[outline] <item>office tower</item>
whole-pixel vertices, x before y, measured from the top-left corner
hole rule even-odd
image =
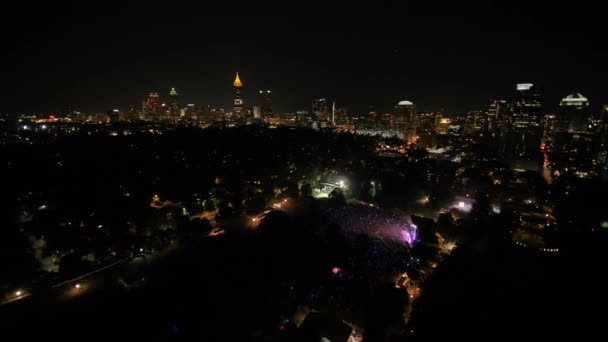
[[[332,102],[331,115],[331,120],[332,124],[337,125],[343,125],[348,123],[349,121],[348,112],[348,108],[347,107],[339,106],[334,102]]]
[[[331,105],[329,100],[325,98],[321,98],[312,101],[312,114],[315,119],[319,121],[331,121]]]
[[[506,125],[506,121],[509,116],[509,106],[506,100],[490,100],[490,101],[485,110],[485,116],[483,124],[483,134],[495,134],[502,128]]]
[[[179,97],[177,92],[175,88],[171,88],[171,90],[169,94],[170,101],[169,106],[170,106],[169,110],[172,118],[176,118],[179,116],[180,110],[179,101]]]
[[[590,122],[589,104],[588,99],[579,93],[575,92],[567,96],[561,100],[557,117],[556,126],[556,130],[559,132],[579,133],[588,131]]]
[[[598,129],[600,136],[604,137],[605,138],[607,143],[608,143],[608,105],[604,105],[599,120],[599,125]]]
[[[237,71],[233,86],[233,103],[234,107],[233,112],[233,119],[240,119],[244,117],[244,111],[243,86]]]
[[[483,134],[484,122],[484,114],[480,111],[471,111],[467,113],[464,123],[463,132],[466,135],[478,135]]]
[[[272,103],[272,94],[271,90],[260,90],[259,93],[260,99],[259,101],[261,113],[261,118],[271,117],[273,116]]]
[[[120,121],[128,121],[130,122],[137,121],[139,117],[139,115],[135,107],[136,106],[130,105],[125,113],[121,112]]]
[[[395,107],[393,112],[391,125],[391,129],[398,131],[403,133],[403,136],[407,143],[414,143],[416,139],[417,118],[414,104],[410,101],[400,101]]]
[[[429,134],[434,131],[437,114],[436,112],[419,112],[415,115],[417,115],[417,134]]]
[[[119,109],[117,109],[107,110],[106,114],[108,117],[110,122],[114,123],[120,121],[121,114]]]
[[[262,111],[260,106],[254,106],[253,109],[253,118],[259,119],[262,118]]]
[[[182,109],[183,115],[180,115],[181,119],[188,121],[196,122],[197,120],[202,119],[202,118],[203,117],[199,118],[200,113],[200,109],[194,104],[188,104]]]
[[[507,158],[517,162],[518,166],[527,169],[539,169],[541,157],[540,149],[542,130],[541,132],[542,104],[542,93],[538,86],[531,83],[521,83],[516,85],[516,93],[512,108],[512,112],[508,122],[508,136],[506,140],[506,147],[504,151]],[[538,166],[535,164],[538,160]]]
[[[148,96],[147,100],[143,101],[143,118],[147,120],[153,120],[151,121],[159,120],[161,117],[162,111],[160,103],[160,98],[158,93],[151,92]]]
[[[435,132],[439,134],[448,134],[449,132],[449,128],[452,123],[452,122],[451,118],[440,116],[438,116],[436,121]]]
[[[597,164],[600,170],[605,173],[608,172],[608,105],[604,105],[601,114],[599,118],[599,125],[597,133],[596,143],[598,152],[597,160]]]
[[[215,122],[224,122],[226,119],[227,114],[225,112],[223,108],[210,108],[209,111],[209,115],[211,119]]]

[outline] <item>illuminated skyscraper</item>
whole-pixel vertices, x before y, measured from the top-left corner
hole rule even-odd
[[[271,117],[273,116],[272,103],[272,94],[271,90],[261,90],[259,91],[260,99],[261,118]]]
[[[162,111],[160,103],[160,97],[158,93],[151,92],[148,96],[147,100],[143,104],[143,117],[147,120],[159,120],[161,117]]]
[[[589,130],[590,118],[588,99],[579,93],[575,92],[567,96],[561,100],[557,117],[557,121],[556,128],[558,132],[567,132],[571,133],[578,132],[585,132]]]
[[[119,109],[113,109],[107,111],[106,114],[111,122],[114,123],[120,121],[121,113]]]
[[[604,105],[603,108],[602,112],[599,119],[599,134],[605,136],[607,144],[608,142],[608,105]]]
[[[491,100],[487,106],[485,110],[485,115],[483,129],[483,134],[496,134],[500,129],[506,125],[506,120],[508,119],[509,107],[507,101],[503,100]]]
[[[253,118],[259,119],[262,118],[261,111],[261,107],[257,106],[255,106],[252,108],[253,114]]]
[[[397,106],[395,106],[392,117],[391,128],[403,133],[404,139],[409,143],[415,143],[416,138],[417,117],[414,104],[410,101],[400,101]]]
[[[175,88],[171,88],[171,90],[169,94],[170,102],[170,109],[171,115],[173,118],[177,118],[179,114],[180,110],[179,111],[180,108],[178,100],[178,94]]]
[[[417,126],[416,130],[418,135],[423,134],[429,134],[434,131],[435,127],[436,118],[438,114],[434,112],[419,112],[416,114],[417,118]]]
[[[244,113],[243,108],[244,108],[243,93],[243,86],[237,71],[236,77],[233,84],[233,106],[234,104],[233,116],[236,120],[244,117]]]
[[[137,121],[139,118],[138,112],[135,107],[136,106],[131,105],[128,109],[123,115],[123,120],[126,121]]]
[[[331,108],[330,101],[326,98],[317,99],[312,101],[312,113],[314,118],[319,121],[324,121],[326,122],[331,121]]]
[[[601,171],[605,173],[608,172],[608,105],[604,105],[602,112],[599,119],[599,129],[597,135],[597,151],[598,149],[597,164]]]
[[[541,131],[542,108],[542,94],[538,86],[531,83],[521,83],[516,85],[516,94],[512,109],[512,113],[508,122],[508,136],[506,140],[506,146],[505,151],[506,157],[517,162],[516,168],[535,169],[540,167],[541,154],[540,149],[542,130]]]
[[[435,131],[439,134],[448,134],[450,125],[451,125],[451,118],[443,117],[437,117]]]
[[[332,124],[337,125],[343,125],[348,123],[349,121],[348,112],[348,108],[341,106],[338,105],[334,102],[332,102],[331,114],[331,118]]]

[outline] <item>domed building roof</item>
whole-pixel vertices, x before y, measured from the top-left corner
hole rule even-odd
[[[409,105],[410,106],[414,104],[410,101],[404,100],[405,101],[400,101],[398,104],[398,105],[403,106],[407,106]]]

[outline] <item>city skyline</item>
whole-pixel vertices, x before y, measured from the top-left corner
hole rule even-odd
[[[234,14],[219,8],[205,16],[182,5],[174,4],[177,17],[166,17],[159,11],[144,6],[124,5],[118,12],[111,6],[92,12],[78,5],[55,5],[26,10],[18,5],[6,12],[26,23],[24,30],[10,30],[10,19],[2,22],[5,41],[15,47],[2,57],[5,100],[0,108],[1,113],[32,112],[54,112],[70,106],[85,111],[102,111],[112,107],[127,108],[150,92],[160,92],[175,87],[184,103],[209,104],[214,107],[231,108],[230,82],[236,72],[240,73],[250,89],[274,89],[273,104],[279,112],[307,108],[311,99],[329,97],[361,114],[370,106],[382,111],[389,110],[400,100],[413,100],[423,110],[469,111],[485,105],[488,100],[510,96],[513,84],[527,82],[544,85],[546,107],[556,107],[564,96],[577,91],[589,98],[592,111],[597,113],[608,100],[608,92],[602,76],[606,74],[606,48],[602,41],[606,30],[592,4],[581,3],[577,16],[538,4],[501,3],[497,1],[480,1],[467,4],[443,5],[436,8],[422,4],[393,5],[389,10],[348,8],[343,12],[318,14],[314,9],[304,8],[287,14],[265,12],[263,6],[244,14]],[[270,19],[250,21],[257,17]],[[54,17],[47,14],[62,12]]]
[[[577,90],[573,90],[562,95],[553,95],[558,100],[554,102],[547,102],[543,84],[527,82],[514,82],[510,90],[479,102],[472,103],[465,109],[458,110],[451,108],[425,107],[416,109],[420,112],[443,112],[449,115],[462,115],[470,112],[482,110],[488,105],[496,101],[506,101],[511,103],[515,100],[514,91],[520,84],[527,84],[534,85],[543,89],[543,96],[541,100],[545,108],[542,113],[553,114],[559,111],[562,106],[564,98],[577,94],[584,97],[589,108],[588,112],[592,115],[598,117],[606,104],[602,102],[594,101]],[[28,111],[24,110],[16,110],[12,112],[2,114],[14,115],[25,114],[67,114],[70,109],[90,113],[101,113],[112,109],[116,110],[125,111],[130,108],[139,106],[142,98],[135,98],[131,102],[119,106],[111,104],[92,106],[77,107],[70,103],[60,108],[35,110]],[[179,105],[183,108],[194,103],[196,106],[233,111],[234,102],[233,93],[228,104],[216,105],[212,102],[191,101],[192,97],[185,99],[180,88]],[[414,101],[418,105],[416,98],[395,98],[393,102],[382,103],[377,106],[370,106],[366,109],[351,112],[351,114],[364,115],[371,111],[388,113],[393,111],[396,104],[403,101]],[[149,93],[141,93],[142,97],[146,97],[150,94],[157,94],[160,102],[166,105],[177,105],[177,100],[173,99],[173,92],[178,91],[176,86],[166,87],[165,92],[152,89]],[[254,90],[251,94],[242,96],[247,102],[243,108],[244,112],[264,103],[264,99],[256,96],[258,90]],[[309,99],[307,103],[302,103],[292,107],[273,111],[280,112],[294,112],[302,110],[311,110],[310,102],[320,98],[334,99],[332,96],[317,96]],[[348,102],[341,104],[348,107]],[[227,83],[234,83],[233,80]],[[95,107],[95,109],[85,109]]]
[[[5,47],[0,56],[0,143],[4,180],[0,240],[0,331],[27,340],[43,337],[124,336],[251,342],[330,341],[336,342],[466,340],[486,336],[578,336],[601,336],[605,329],[602,262],[608,258],[608,103],[608,28],[603,7],[588,0],[565,4],[523,0],[403,1],[396,3],[316,2],[113,2],[9,2],[0,13],[0,35]]]

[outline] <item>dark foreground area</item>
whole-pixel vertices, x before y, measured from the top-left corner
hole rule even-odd
[[[293,271],[282,269],[294,263],[278,261],[283,256],[273,255],[271,249],[259,250],[260,245],[246,237],[236,239],[222,237],[207,240],[183,250],[148,268],[145,285],[128,291],[116,284],[108,282],[103,289],[67,302],[46,303],[44,295],[3,307],[0,311],[3,336],[36,337],[48,336],[85,337],[113,336],[152,337],[200,337],[212,340],[300,340],[297,329],[290,324],[282,325],[306,294],[280,281]],[[579,254],[575,258],[567,248],[563,255],[539,255],[527,250],[511,247],[501,251],[485,251],[466,246],[455,250],[427,283],[424,294],[416,305],[410,334],[401,336],[398,340],[424,340],[437,337],[466,338],[477,336],[497,337],[506,336],[557,336],[568,332],[583,336],[602,332],[602,295],[605,283],[600,275],[600,270],[592,268],[593,261],[583,262],[582,258],[597,258],[604,254],[596,243],[589,242],[587,252],[582,254],[576,245],[571,251]]]

